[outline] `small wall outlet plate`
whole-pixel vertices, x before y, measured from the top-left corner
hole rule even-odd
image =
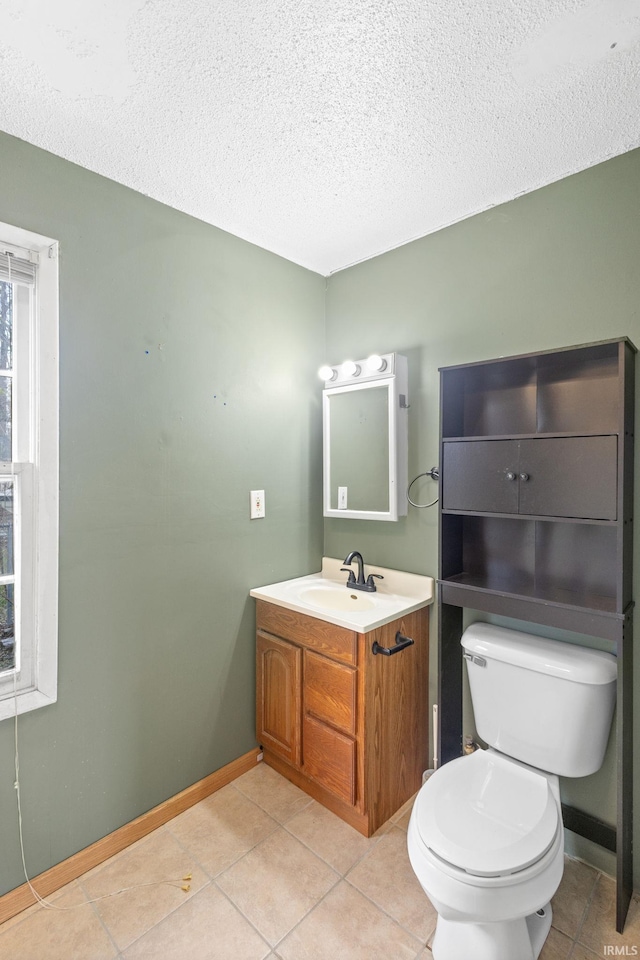
[[[264,490],[252,490],[250,493],[250,519],[265,518],[265,494]]]

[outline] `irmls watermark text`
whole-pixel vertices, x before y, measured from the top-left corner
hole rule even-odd
[[[608,945],[604,945],[603,952],[605,957],[635,957],[639,955],[639,950],[638,946],[618,946],[610,944]]]

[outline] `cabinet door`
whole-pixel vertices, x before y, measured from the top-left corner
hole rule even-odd
[[[525,439],[520,441],[519,476],[519,510],[521,514],[592,519],[615,520],[617,516],[617,436],[603,436]]]
[[[443,444],[442,503],[443,510],[460,510],[493,513],[518,513],[518,440],[481,440],[448,442]]]
[[[613,520],[617,519],[617,436],[534,438],[529,439],[452,442],[443,444],[443,509],[476,512]]]
[[[265,634],[259,631],[257,637],[257,738],[260,743],[290,762],[299,766],[300,762],[301,728],[301,649],[290,643]]]

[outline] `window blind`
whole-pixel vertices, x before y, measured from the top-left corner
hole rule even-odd
[[[12,254],[10,254],[0,249],[0,281],[9,281],[35,286],[36,264]]]

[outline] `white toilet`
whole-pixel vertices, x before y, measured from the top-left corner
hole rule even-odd
[[[551,925],[550,901],[562,878],[564,850],[558,776],[582,777],[595,772],[602,765],[615,703],[616,659],[609,654],[483,623],[474,623],[462,637],[478,734],[490,747],[444,764],[423,785],[414,804],[408,830],[408,851],[413,870],[439,915],[432,947],[434,960],[537,960]]]

